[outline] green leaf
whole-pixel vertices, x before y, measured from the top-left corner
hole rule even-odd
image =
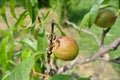
[[[9,80],[29,80],[29,75],[33,66],[35,61],[34,62],[34,57],[39,53],[35,54],[26,59],[16,66],[11,73],[8,79]]]
[[[6,2],[6,0],[1,0],[0,3],[0,15],[3,14],[5,14]]]
[[[37,44],[30,39],[28,38],[24,38],[21,42],[22,44],[26,44],[28,46],[33,50],[36,51],[37,49]]]
[[[14,42],[10,42],[12,43],[8,43],[7,46],[8,46],[7,49],[8,47],[7,51],[8,59],[11,59],[13,56],[15,46],[16,47]]]
[[[47,37],[45,31],[46,30],[42,27],[41,27],[38,34],[38,43],[37,50],[43,52],[45,52],[48,46]]]
[[[100,7],[100,6],[104,0],[97,0],[97,1],[92,7],[90,11],[90,16],[89,23],[88,27],[91,27],[95,20],[97,16],[98,11]]]
[[[6,13],[6,0],[1,0],[0,3],[0,14],[7,25],[9,29],[9,27],[10,27],[7,20],[6,15],[5,11]]]
[[[47,19],[49,14],[50,14],[51,9],[49,9],[46,14],[42,14],[42,21],[43,23],[46,22]]]
[[[6,14],[3,14],[1,15],[6,24],[7,24],[8,28],[10,28],[10,27],[7,20]]]
[[[10,32],[0,29],[0,37],[5,36],[7,36],[9,33]]]
[[[41,60],[45,61],[45,58],[43,60],[42,55],[44,55],[45,56],[45,53],[40,56],[40,59],[36,60],[36,62],[34,66],[35,71],[40,72],[40,73],[44,73],[46,69],[46,67],[45,64]],[[40,60],[40,59],[42,59]],[[38,79],[37,79],[38,80]]]
[[[87,13],[83,18],[80,24],[80,27],[84,27],[89,25],[88,24],[90,17],[90,13]]]
[[[29,13],[29,15],[32,21],[33,24],[38,16],[38,4],[36,0],[26,0],[26,7]]]
[[[29,0],[32,6],[35,6],[36,4],[36,0]]]
[[[9,7],[10,5],[10,10],[13,17],[16,18],[17,18],[15,13],[15,9],[13,8],[15,8],[16,0],[10,0],[9,5],[10,3]]]
[[[14,39],[13,38],[12,30],[11,29],[7,30],[2,30],[1,28],[0,33],[0,42],[2,38],[7,37],[10,39]]]
[[[2,78],[2,80],[7,80],[8,76],[10,75],[10,71],[8,71]]]
[[[23,11],[25,12],[21,13],[17,21],[14,26],[14,27],[15,32],[18,28],[18,25],[23,25],[20,23],[22,23],[28,14],[27,11]]]
[[[26,49],[25,48],[22,52],[21,56],[22,60],[24,60],[30,56],[31,52],[30,50]]]
[[[64,75],[60,74],[61,75],[56,75],[50,78],[49,80],[70,80],[71,76],[67,75]]]
[[[1,56],[0,61],[0,65],[4,66],[5,68],[7,64],[7,47],[8,41],[8,37],[4,37],[6,38],[3,38],[0,44],[0,58]]]
[[[62,30],[59,25],[60,24],[55,23],[56,27],[57,27],[61,34],[61,36],[66,36],[66,34],[65,34],[63,30],[62,32]]]
[[[105,0],[101,3],[104,5],[105,4],[107,4],[111,1],[109,0]]]

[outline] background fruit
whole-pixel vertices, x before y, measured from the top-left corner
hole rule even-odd
[[[76,41],[71,38],[66,36],[62,36],[62,37],[57,38],[54,43],[55,46],[53,48],[53,52],[56,57],[60,59],[68,61],[66,60],[74,60],[72,59],[76,58],[77,55],[79,51],[78,43],[77,45]]]
[[[116,16],[114,12],[108,9],[100,9],[98,12],[98,14],[96,18],[95,23],[96,25],[102,28],[106,28],[111,27],[114,23],[116,19]]]

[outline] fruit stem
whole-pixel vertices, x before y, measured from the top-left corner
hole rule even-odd
[[[107,28],[106,30],[103,30],[101,41],[100,47],[101,45],[101,48],[104,44],[104,39],[106,35],[109,31],[111,28]]]

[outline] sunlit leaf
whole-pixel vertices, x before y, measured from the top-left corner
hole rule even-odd
[[[2,78],[2,80],[7,80],[7,79],[11,72],[9,70]]]
[[[80,24],[80,27],[84,27],[89,25],[88,24],[90,17],[90,13],[87,13],[83,18]]]
[[[2,30],[0,28],[0,32],[1,36],[0,34],[1,38],[3,36],[7,36],[9,34],[8,31]]]
[[[21,56],[22,60],[24,60],[30,56],[31,52],[30,50],[24,49],[22,52]]]
[[[34,42],[29,38],[25,38],[21,41],[24,45],[25,44],[33,50],[36,51],[37,49],[37,44]]]
[[[5,14],[6,2],[6,0],[1,0],[0,3],[0,15],[3,14]]]
[[[96,2],[92,7],[90,11],[90,14],[89,25],[87,26],[91,27],[95,20],[99,9],[100,7],[100,6],[104,0],[97,0]]]
[[[59,24],[55,23],[57,24],[55,24],[59,31],[60,31],[61,35],[62,36],[66,36],[66,35],[62,29],[60,28]]]
[[[8,47],[7,51],[8,59],[11,59],[12,58],[15,46],[15,43],[13,41],[12,43],[8,43],[7,46],[8,46],[7,49]]]
[[[42,27],[41,27],[38,34],[38,41],[37,45],[38,43],[37,50],[40,51],[45,52],[48,46],[47,37],[45,31],[46,30]]]
[[[0,44],[0,58],[1,56],[0,61],[0,65],[4,66],[5,67],[7,63],[7,49],[8,37],[4,38],[3,38]]]
[[[107,4],[111,1],[109,0],[105,0],[101,3],[103,4]]]
[[[29,15],[32,21],[32,23],[34,23],[38,15],[38,4],[36,0],[26,0],[26,7],[29,13]]]
[[[34,6],[36,5],[36,0],[30,0],[31,5]]]
[[[14,26],[14,30],[17,30],[18,29],[18,25],[21,25],[19,24],[23,25],[21,23],[22,23],[28,14],[27,11],[24,11],[19,17],[17,21]]]
[[[14,18],[17,18],[15,12],[15,8],[16,0],[10,0],[9,5],[10,3],[10,9],[11,13]]]
[[[48,17],[48,15],[49,15],[51,10],[49,9],[46,14],[42,14],[42,21],[45,22],[46,22],[46,21]]]
[[[9,29],[9,27],[10,27],[8,23],[6,15],[6,10],[5,12],[6,8],[6,0],[0,0],[0,14],[7,25]]]
[[[35,54],[26,59],[15,67],[11,73],[8,80],[29,80],[29,76],[32,68],[34,64],[34,57],[39,53]]]

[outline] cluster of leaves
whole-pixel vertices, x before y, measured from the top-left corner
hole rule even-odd
[[[16,1],[18,0],[8,0],[10,1],[5,0],[1,0],[0,3],[0,14],[2,18],[6,24],[8,28],[5,30],[0,30],[0,79],[3,80],[39,80],[41,76],[37,75],[34,75],[33,70],[44,74],[46,69],[45,64],[46,54],[46,50],[48,46],[48,42],[47,41],[48,37],[46,35],[46,31],[44,25],[46,22],[50,12],[50,10],[45,14],[43,14],[41,18],[37,22],[38,16],[38,4],[37,0],[25,0],[24,4],[26,5],[25,8],[25,9],[20,15],[16,15],[15,11]],[[101,4],[106,4],[111,0],[97,0],[97,1],[93,6],[88,14],[86,14],[81,23],[80,26],[90,26],[93,24],[97,14],[98,9],[99,9]],[[65,17],[60,19],[60,21],[66,17],[66,13],[64,9],[64,11],[62,11],[63,4],[67,2],[67,6],[71,5],[74,1],[71,0],[69,1],[62,0],[62,4],[60,1],[61,0],[57,0],[57,4],[59,3],[58,7],[54,7],[57,8],[60,14],[59,14],[61,17],[65,15]],[[9,3],[8,7],[9,6],[11,13],[11,14],[16,21],[17,22],[13,23],[15,25],[10,25],[7,19],[6,12],[7,5]],[[50,80],[56,80],[59,78],[63,78],[63,80],[69,80],[71,77],[71,75],[59,75],[51,77]],[[27,26],[26,24],[25,26],[24,21],[27,17],[28,15],[31,19],[31,20]],[[61,33],[61,35],[65,35],[65,34],[57,24],[57,27]],[[37,28],[37,33],[35,36],[37,40],[36,41],[33,37],[36,31]],[[52,2],[54,0],[51,0],[51,5],[56,4]],[[89,78],[85,78],[87,79],[82,79],[85,80],[89,80]],[[73,4],[76,5],[76,3]],[[71,10],[69,9],[68,9],[69,11]],[[64,14],[61,13],[65,12],[64,13]],[[22,38],[19,37],[22,36]]]
[[[38,19],[38,4],[37,0],[25,0],[25,2],[24,2],[26,6],[25,10],[19,15],[16,15],[15,9],[16,5],[19,5],[16,2],[16,0],[8,0],[10,1],[5,0],[1,0],[0,5],[0,14],[2,18],[6,24],[7,25],[7,29],[5,30],[0,30],[0,57],[1,55],[0,62],[0,79],[3,80],[29,80],[27,79],[33,80],[37,80],[41,77],[37,75],[37,76],[32,73],[32,70],[34,70],[44,74],[45,72],[46,67],[45,66],[46,50],[48,46],[48,37],[47,37],[44,25],[46,23],[50,10],[45,14],[42,14],[42,17]],[[6,9],[9,6],[11,14],[16,21],[15,23],[11,23],[14,25],[10,25],[8,19],[7,21]],[[28,16],[32,19],[31,20],[28,25],[26,25],[24,24],[25,20]],[[65,34],[62,31],[59,26],[57,26],[61,33],[61,34]],[[8,2],[10,4],[7,6]],[[23,38],[20,38],[21,37]]]
[[[39,37],[38,38],[36,41],[32,38],[33,33],[35,31],[35,27],[36,27],[40,26],[37,24],[39,24],[36,20],[38,16],[38,4],[36,0],[26,0],[26,10],[24,10],[21,14],[16,16],[14,7],[16,6],[16,0],[11,0],[8,2],[6,1],[8,0],[1,0],[0,7],[0,14],[7,25],[8,27],[8,29],[4,30],[0,30],[0,35],[0,54],[1,58],[0,59],[0,79],[3,80],[26,80],[30,78],[29,76],[31,72],[32,69],[34,68],[38,70],[38,65],[42,67],[39,68],[40,73],[41,72],[45,70],[44,62],[43,64],[38,58],[41,57],[41,59],[45,60],[45,53],[47,46],[47,38],[45,34],[45,30],[42,26],[41,29],[39,31],[38,35],[35,35]],[[9,24],[6,17],[7,17],[6,14],[7,2],[8,4],[9,2],[9,7],[12,15],[15,20],[16,18],[16,22],[12,26],[10,25]],[[28,26],[24,25],[24,21],[27,16],[30,16],[31,20],[31,21]],[[22,32],[20,32],[20,28],[22,28]],[[23,38],[18,38],[21,36],[23,36]],[[17,39],[20,39],[18,42]],[[46,14],[43,16],[47,16]],[[30,36],[27,35],[30,34]],[[45,47],[40,47],[43,46]],[[26,36],[28,37],[25,37]]]

